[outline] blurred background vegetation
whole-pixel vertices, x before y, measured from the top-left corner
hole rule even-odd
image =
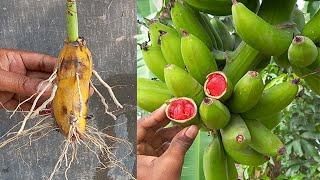
[[[256,167],[238,166],[238,171],[243,179],[270,179],[270,177],[278,177],[275,179],[289,179],[293,180],[312,179],[320,179],[320,97],[315,94],[308,89],[301,87],[299,95],[293,103],[283,111],[281,123],[274,129],[274,133],[279,135],[286,146],[286,154],[278,159],[274,158],[261,167]],[[198,173],[201,169],[199,162],[202,150],[209,141],[208,135],[202,132],[198,137],[189,151],[185,159],[185,164],[183,168],[182,179],[185,180],[189,179],[194,180],[198,179]],[[138,20],[143,21],[143,18],[151,19],[156,16],[157,12],[162,8],[163,0],[137,0],[138,16]],[[275,83],[280,82],[287,72],[280,68],[275,63],[271,63],[262,71],[265,81]],[[320,1],[309,1],[298,0],[298,6],[304,13],[306,21],[310,19],[320,7]],[[138,77],[143,77],[152,78],[153,76],[148,70],[144,63],[139,45],[137,48],[138,53],[137,60],[137,71]],[[137,42],[141,43],[148,40],[148,30],[146,26],[139,24],[138,27]],[[138,108],[138,118],[148,113]]]

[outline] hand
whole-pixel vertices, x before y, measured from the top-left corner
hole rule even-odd
[[[51,75],[55,66],[57,59],[53,57],[46,55],[35,53],[23,51],[7,49],[0,49],[0,108],[5,108],[11,110],[15,109],[19,103],[23,101],[31,96],[36,93],[38,89],[44,88],[46,85],[45,83],[41,83]],[[32,104],[33,99],[21,106],[21,110],[29,110]],[[48,88],[42,97],[40,103],[49,97],[51,92],[51,88]]]
[[[183,129],[177,126],[165,128],[165,127],[170,121],[165,114],[165,105],[164,105],[149,116],[139,120],[137,126],[137,176],[139,180],[176,180],[180,179],[185,154],[193,142],[199,130],[197,126],[193,125]]]

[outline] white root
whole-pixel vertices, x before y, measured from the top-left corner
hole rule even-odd
[[[55,80],[56,76],[56,74],[57,70],[56,69],[50,77],[49,76],[48,82],[49,82],[37,96],[34,101],[30,110],[22,122],[21,128],[20,129],[17,133],[17,135],[21,134],[24,129],[27,122],[30,118],[36,106],[36,105],[40,98],[45,92],[49,87],[51,83]]]
[[[105,113],[109,115],[115,120],[116,120],[116,116],[110,112],[108,111],[109,107],[107,103],[105,98],[104,97],[99,91],[93,84],[90,80],[90,84],[91,86],[98,95],[100,98],[102,104],[104,105],[105,109]]]
[[[53,127],[53,123],[43,123],[49,116],[42,118],[37,124],[35,124],[32,128],[25,130],[24,130],[19,134],[17,134],[2,142],[0,142],[0,149],[7,145],[8,144],[12,142],[20,139],[27,136],[31,136],[40,132],[47,129],[51,129]],[[11,132],[9,132],[13,130],[13,128],[6,133],[6,136],[8,136],[13,133]]]
[[[124,107],[120,104],[115,95],[113,92],[112,88],[107,84],[95,70],[93,70],[93,73],[95,76],[105,88],[107,88],[108,91],[111,97],[114,102],[118,107],[122,108]]]
[[[35,93],[31,96],[22,102],[18,104],[18,105],[14,110],[10,116],[10,120],[13,116],[18,110],[21,106],[22,105],[27,102],[31,100],[36,94],[37,96],[38,91],[37,93]]]
[[[58,85],[54,85],[52,91],[51,96],[40,106],[36,109],[30,117],[32,119],[39,115],[40,111],[46,108],[49,103],[51,103],[54,98],[58,87],[56,86]]]

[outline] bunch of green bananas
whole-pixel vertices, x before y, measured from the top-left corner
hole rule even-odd
[[[296,0],[284,0],[280,2],[273,0],[265,0],[260,4],[258,0],[249,0],[241,2],[234,1],[198,0],[175,0],[168,3],[171,14],[171,24],[163,24],[160,19],[148,21],[150,41],[141,45],[145,63],[158,80],[151,80],[143,78],[138,78],[138,106],[150,112],[153,111],[165,103],[169,104],[166,111],[169,119],[184,126],[194,124],[201,126],[203,131],[211,131],[212,141],[203,154],[203,170],[206,179],[237,179],[236,163],[253,166],[258,166],[268,161],[269,157],[282,155],[285,151],[284,145],[277,136],[271,130],[280,123],[281,111],[289,105],[295,98],[299,89],[299,77],[304,80],[311,90],[320,95],[320,62],[319,49],[316,45],[320,39],[320,11],[305,25],[303,13],[296,6]],[[265,85],[259,71],[268,65],[272,59],[281,67],[294,70],[295,76],[288,76],[287,81],[274,85]],[[235,33],[242,41],[238,44],[235,37],[219,16],[232,15]]]

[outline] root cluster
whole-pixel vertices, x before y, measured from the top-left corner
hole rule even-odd
[[[77,157],[77,151],[79,146],[83,146],[93,153],[99,162],[99,169],[106,169],[112,167],[116,167],[120,169],[129,176],[131,180],[135,178],[122,162],[123,159],[120,159],[115,155],[114,150],[119,147],[124,148],[123,151],[128,153],[124,158],[132,153],[132,144],[126,140],[109,135],[101,131],[94,127],[87,125],[85,133],[80,136],[77,132],[75,125],[71,124],[68,135],[63,142],[60,156],[59,156],[52,172],[48,178],[50,180],[54,178],[54,176],[62,166],[65,166],[64,177],[68,180],[68,171],[71,167],[73,163],[78,162]],[[46,80],[47,84],[41,91],[39,91],[24,101],[20,103],[12,113],[10,118],[18,112],[22,104],[27,102],[34,98],[35,99],[30,110],[25,113],[24,119],[13,127],[0,138],[0,149],[11,143],[24,139],[28,136],[29,141],[17,149],[19,149],[25,146],[30,145],[34,142],[46,136],[51,132],[59,130],[56,123],[51,117],[51,115],[40,115],[42,110],[46,110],[47,106],[51,103],[55,96],[58,87],[53,83],[57,76],[57,70],[56,68],[52,75]],[[117,99],[110,86],[105,82],[103,80],[96,71],[92,71],[95,76],[108,91],[113,101],[118,108],[124,108]],[[90,85],[100,98],[105,109],[105,113],[115,119],[117,117],[109,111],[109,107],[106,99],[90,81]],[[50,84],[54,84],[53,86],[51,95],[43,104],[36,108],[37,103],[41,97],[50,86]],[[81,91],[79,83],[79,78],[77,78],[78,84],[78,90]],[[32,120],[32,123],[27,123]]]

